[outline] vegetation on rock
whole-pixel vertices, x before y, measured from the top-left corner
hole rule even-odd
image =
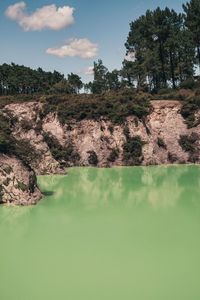
[[[188,136],[189,135],[184,135],[180,136],[179,143],[183,150],[189,153],[189,161],[193,163],[195,163],[198,159],[198,148],[196,144],[195,144],[199,139],[199,135],[197,133],[193,132],[192,134]]]
[[[56,161],[60,162],[63,166],[68,166],[70,162],[77,163],[80,159],[80,157],[76,150],[74,148],[72,144],[66,146],[62,146],[56,138],[51,135],[47,133],[45,133],[43,134],[44,140],[47,144],[50,150],[52,155]]]
[[[88,151],[89,156],[88,159],[88,163],[93,166],[97,166],[98,164],[98,157],[95,151],[91,150],[93,151]]]

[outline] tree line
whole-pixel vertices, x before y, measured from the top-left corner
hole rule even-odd
[[[184,83],[194,81],[197,65],[200,69],[200,0],[192,0],[183,5],[183,13],[178,13],[172,9],[171,10],[167,7],[163,10],[159,7],[153,11],[147,10],[145,14],[141,16],[130,24],[130,31],[125,45],[127,50],[127,57],[132,58],[123,60],[122,69],[118,71],[109,72],[103,65],[101,60],[94,64],[94,81],[89,83],[86,87],[93,93],[99,93],[110,90],[117,90],[123,88],[130,88],[134,87],[147,90],[149,92],[156,92],[162,89],[171,88],[176,88],[180,86]]]
[[[179,86],[181,82],[193,77],[195,72],[195,66],[200,64],[200,0],[192,0],[183,5],[184,13],[178,13],[172,9],[166,8],[162,11],[159,7],[153,11],[147,10],[146,14],[130,24],[130,31],[127,39],[126,46],[128,53],[134,54],[134,61],[130,62],[124,61],[123,66],[124,70],[127,74],[127,80],[130,85],[135,81],[138,87],[148,85],[150,90],[157,90],[171,86],[175,88]]]
[[[74,73],[69,74],[67,80],[64,75],[56,71],[52,72],[47,72],[40,68],[34,70],[28,67],[22,66],[13,63],[0,65],[0,95],[10,95],[23,94],[46,93],[77,93],[82,88],[83,84],[80,77]]]
[[[127,50],[127,58],[123,61],[121,70],[114,70],[110,72],[103,64],[102,59],[94,63],[94,80],[84,85],[79,75],[71,73],[65,79],[64,75],[56,71],[52,72],[46,72],[39,68],[35,70],[12,63],[11,65],[6,64],[0,65],[0,95],[21,94],[44,93],[54,94],[59,93],[77,94],[83,87],[88,93],[100,94],[107,91],[116,91],[126,88],[134,88],[145,89],[150,92],[155,92],[169,87],[176,88],[188,80],[194,80],[195,70],[198,65],[200,69],[200,0],[192,0],[183,5],[183,13],[178,13],[174,10],[167,7],[164,9],[158,8],[154,10],[147,10],[145,14],[141,16],[130,24],[130,31],[125,45]]]

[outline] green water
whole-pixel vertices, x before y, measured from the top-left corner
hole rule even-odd
[[[0,300],[200,300],[200,167],[196,166],[173,167],[159,167],[100,169],[79,168],[69,170],[69,176],[45,176],[39,178],[39,183],[46,196],[36,207],[0,207]]]

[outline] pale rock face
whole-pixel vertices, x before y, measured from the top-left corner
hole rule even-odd
[[[149,165],[168,164],[172,162],[169,159],[169,153],[177,158],[173,162],[180,163],[187,163],[189,158],[188,153],[183,150],[179,144],[180,135],[189,135],[194,132],[200,135],[200,126],[190,129],[188,129],[184,119],[180,114],[181,104],[179,101],[152,101],[152,112],[145,121],[145,124],[134,117],[128,117],[127,122],[131,137],[140,136],[145,143],[143,147],[143,155],[144,159],[142,163],[144,165]],[[88,151],[92,150],[96,152],[99,161],[98,165],[99,167],[108,166],[108,158],[113,148],[119,150],[119,156],[112,165],[123,165],[123,145],[126,140],[123,130],[125,127],[113,124],[109,121],[102,119],[98,121],[86,120],[79,122],[72,122],[64,126],[59,125],[58,119],[49,115],[44,121],[43,130],[58,138],[57,139],[63,146],[66,142],[73,144],[77,150],[81,158],[80,165],[84,166],[88,166]],[[158,138],[161,138],[166,145],[166,149],[158,146]],[[114,128],[112,134],[109,129],[110,125]],[[70,130],[66,129],[70,126]]]
[[[0,155],[0,204],[19,205],[33,205],[37,203],[41,198],[41,194],[37,186],[35,173],[29,168],[23,164],[20,160],[14,157],[9,157],[4,155]]]
[[[42,109],[42,103],[33,102],[22,104],[13,104],[6,106],[5,111],[18,119],[13,132],[14,137],[18,140],[24,139],[30,142],[36,152],[40,153],[36,159],[31,162],[31,166],[37,174],[60,173],[62,170],[59,162],[54,159],[48,146],[43,137],[45,133],[55,138],[61,146],[65,147],[71,145],[80,156],[80,160],[75,162],[69,162],[69,165],[88,166],[89,152],[94,151],[98,158],[98,166],[101,167],[117,165],[116,166],[124,165],[123,156],[123,146],[126,141],[124,130],[125,125],[119,125],[113,124],[108,120],[102,118],[98,121],[92,120],[84,120],[79,122],[71,121],[65,125],[61,125],[55,113],[49,113],[43,120],[39,117]],[[172,162],[169,157],[173,157],[173,163],[189,163],[189,154],[183,150],[179,144],[180,135],[189,135],[196,132],[200,136],[200,125],[194,128],[188,129],[184,119],[180,113],[181,103],[177,101],[152,101],[152,111],[146,119],[142,121],[133,116],[127,118],[126,126],[128,126],[131,137],[138,136],[144,141],[142,165],[147,165],[168,164]],[[114,149],[118,150],[119,155],[114,162],[108,162],[108,158]],[[200,162],[200,153],[199,149],[200,143],[200,139],[195,143],[197,150],[197,163]],[[30,127],[26,131],[22,126],[24,121],[29,123]],[[165,148],[158,145],[158,139],[162,139],[166,146]]]
[[[32,102],[28,103],[16,104],[7,105],[4,111],[16,118],[17,120],[12,134],[18,141],[23,140],[28,141],[38,155],[36,155],[35,159],[30,162],[30,166],[35,170],[36,174],[49,174],[60,173],[61,169],[58,162],[53,158],[48,146],[44,141],[41,130],[40,117],[40,112],[42,108],[41,103]],[[23,128],[25,123],[27,128]]]
[[[42,196],[37,187],[35,174],[46,174],[63,173],[63,165],[53,157],[50,147],[45,140],[45,134],[54,138],[60,147],[64,148],[71,146],[79,156],[79,160],[71,160],[63,162],[70,166],[90,166],[89,157],[91,152],[95,153],[98,159],[97,164],[98,167],[121,166],[126,164],[123,159],[123,147],[127,139],[123,129],[128,127],[130,137],[134,137],[139,136],[144,143],[142,152],[143,154],[142,165],[152,165],[176,163],[190,163],[190,154],[182,149],[179,143],[180,137],[183,135],[189,136],[194,133],[198,139],[195,142],[195,159],[196,163],[200,163],[200,125],[193,128],[189,129],[180,113],[181,103],[177,101],[152,101],[152,111],[145,120],[140,120],[134,116],[128,117],[124,125],[118,125],[114,124],[102,117],[99,121],[91,120],[85,120],[78,122],[74,120],[64,125],[60,124],[56,113],[49,113],[45,118],[41,119],[42,104],[37,102],[13,104],[7,105],[3,110],[4,114],[12,117],[15,122],[12,133],[16,140],[20,141],[24,141],[30,145],[33,152],[33,158],[29,163],[30,167],[26,166],[22,161],[15,157],[10,157],[0,154],[0,203],[23,205],[27,205],[36,204]],[[113,150],[118,150],[118,156],[114,161],[110,161],[109,157]],[[165,148],[158,144],[158,139],[161,139],[165,146]],[[198,116],[200,112],[196,112]]]
[[[148,143],[144,147],[144,165],[153,164],[165,164],[169,163],[168,155],[169,151],[172,154],[177,156],[177,163],[186,163],[188,159],[188,154],[183,150],[179,144],[179,140],[181,135],[190,134],[186,124],[180,113],[181,106],[180,102],[176,101],[155,101],[151,103],[153,107],[153,112],[148,116],[147,121],[147,125],[150,131],[150,134],[147,138]],[[158,146],[157,141],[160,137],[165,143],[167,147],[167,151],[164,149]]]

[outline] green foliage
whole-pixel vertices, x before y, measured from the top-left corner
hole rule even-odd
[[[79,93],[79,91],[83,86],[83,84],[80,77],[76,74],[71,73],[71,74],[68,75],[68,82],[70,90],[70,93],[77,94]]]
[[[195,142],[197,141],[199,137],[198,136],[196,133],[192,133],[190,136],[186,135],[184,135],[180,136],[179,143],[183,150],[187,152],[194,153],[196,150]]]
[[[21,189],[24,193],[25,192],[29,190],[29,187],[25,184],[23,182],[19,182],[19,180],[16,186],[17,189]]]
[[[12,133],[12,128],[14,125],[14,120],[10,117],[4,116],[0,111],[0,153],[14,155],[20,158],[25,164],[30,165],[30,163],[40,156],[40,152],[36,152],[35,148],[31,146],[30,141],[26,140],[21,140],[19,141],[14,138],[11,133]]]
[[[12,152],[14,149],[14,144],[13,146],[14,140],[11,136],[11,121],[8,117],[4,116],[0,111],[0,153],[4,153],[4,154]]]
[[[89,156],[88,159],[88,163],[93,166],[97,166],[98,164],[98,157],[95,151],[91,150],[93,151],[88,151]]]
[[[179,143],[182,148],[185,152],[188,152],[190,156],[189,157],[189,161],[193,163],[195,163],[198,159],[198,152],[197,145],[195,144],[199,139],[199,138],[198,134],[193,132],[191,135],[184,135],[180,136]]]
[[[107,91],[106,82],[106,75],[108,71],[106,67],[103,64],[102,60],[98,60],[98,63],[94,62],[94,80],[92,84],[91,85],[91,92],[95,94],[100,94],[106,91]]]
[[[66,79],[62,79],[62,80],[52,86],[49,91],[49,94],[69,94],[70,92],[70,87],[68,81]]]
[[[94,69],[93,67],[94,73],[94,78],[93,82],[89,82],[89,83],[85,85],[85,89],[87,92],[89,91],[94,94],[101,94],[110,91],[119,91],[122,87],[123,89],[123,85],[120,79],[120,74],[121,72],[117,70],[112,70],[114,71],[110,72],[108,70],[103,64],[102,60],[98,60],[98,62],[94,62]]]
[[[143,154],[142,150],[143,146],[145,143],[141,140],[140,136],[131,137],[129,136],[123,146],[123,159],[127,166],[128,165],[140,165],[142,162],[143,158]]]
[[[160,148],[167,149],[167,147],[164,141],[161,137],[158,137],[157,142],[157,143]]]
[[[168,153],[168,158],[169,162],[173,164],[174,163],[178,160],[178,158],[176,154],[169,152]]]
[[[193,78],[189,78],[184,81],[182,83],[181,81],[180,88],[187,89],[191,89],[195,88],[195,82]]]
[[[153,11],[148,10],[145,15],[142,16],[130,24],[130,31],[127,39],[126,46],[128,54],[133,54],[134,58],[133,61],[124,61],[122,73],[126,81],[129,86],[135,83],[138,88],[148,86],[148,90],[158,91],[159,89],[166,88],[170,85],[175,89],[178,85],[178,84],[194,74],[195,50],[191,31],[185,28],[183,14],[177,13],[173,10],[166,8],[162,11],[159,7]]]
[[[190,99],[184,103],[181,109],[181,114],[186,121],[187,124],[189,128],[191,128],[199,125],[200,123],[200,119],[195,117],[195,115],[200,108],[200,97],[197,91],[197,95],[194,97]]]
[[[49,134],[46,133],[43,135],[44,139],[44,140],[47,144],[51,152],[51,153],[55,160],[59,161],[61,163],[65,166],[67,166],[69,162],[76,162],[80,160],[80,156],[79,155],[74,149],[73,145],[69,145],[65,147],[60,144],[56,138]]]
[[[31,145],[29,140],[22,139],[22,140],[17,141],[16,139],[14,142],[14,148],[12,152],[12,154],[16,155],[18,157],[27,165],[31,165],[32,162],[37,160],[41,157],[41,153],[38,151]]]
[[[192,0],[183,5],[183,7],[185,14],[185,24],[192,34],[193,41],[196,48],[197,52],[198,63],[200,64],[200,1],[198,0]]]
[[[6,64],[0,65],[0,95],[13,95],[43,93],[41,94],[62,93],[78,93],[81,88],[82,88],[83,84],[80,77],[77,75],[72,73],[68,75],[68,80],[65,79],[63,75],[56,71],[52,72],[46,72],[39,68],[36,70],[23,66],[17,65],[13,63],[10,65]]]
[[[33,122],[28,121],[30,120],[23,119],[20,123],[21,128],[25,131],[27,132],[27,131],[31,130],[34,126]]]
[[[74,120],[80,121],[85,119],[89,119],[98,120],[102,117],[106,118],[114,123],[120,124],[124,122],[128,116],[133,115],[137,116],[140,119],[148,115],[151,107],[148,95],[144,94],[137,94],[131,91],[122,91],[124,92],[112,93],[106,93],[102,95],[69,95],[68,97],[54,96],[48,97],[44,105],[43,117],[50,112],[57,112],[59,120],[63,124],[67,124],[69,121]]]
[[[53,72],[46,72],[39,68],[37,70],[33,70],[30,68],[24,66],[20,66],[13,63],[10,65],[6,64],[0,65],[0,95],[9,95],[24,94],[43,93],[47,92],[53,85],[61,81],[65,76],[55,71]]]
[[[114,163],[119,156],[119,150],[117,149],[112,149],[112,150],[108,158],[108,162],[113,163]]]

